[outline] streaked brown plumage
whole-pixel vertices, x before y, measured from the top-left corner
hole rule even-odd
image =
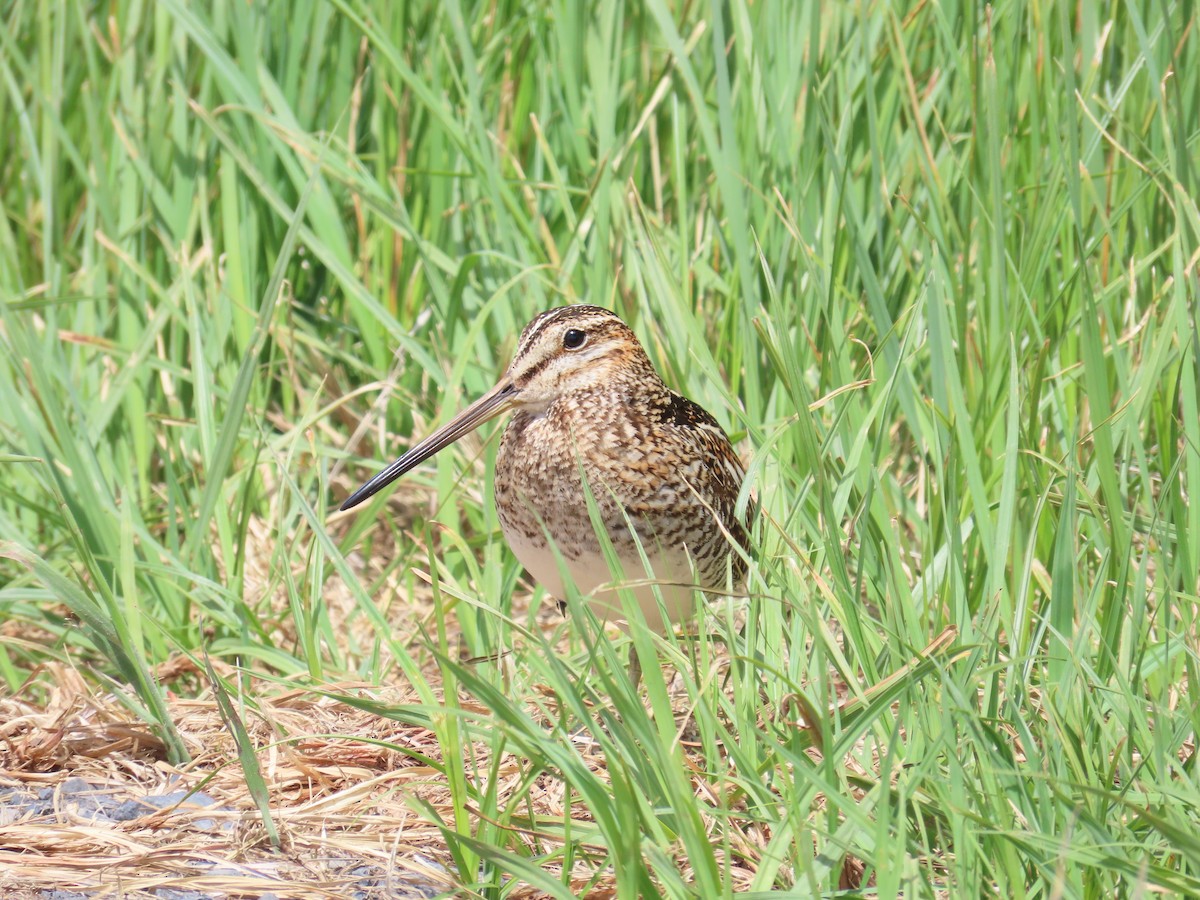
[[[731,570],[735,584],[744,576],[745,562],[729,541],[746,548],[746,526],[734,513],[745,471],[720,426],[705,410],[665,386],[631,329],[613,313],[591,305],[554,308],[535,317],[522,332],[514,360],[496,387],[380,473],[349,498],[340,508],[350,509],[487,420],[511,409],[516,411],[503,436],[496,460],[495,500],[504,535],[519,560],[553,597],[565,596],[559,567],[546,537],[552,536],[571,578],[602,619],[622,620],[620,601],[606,586],[613,581],[589,515],[583,485],[586,477],[605,528],[650,627],[661,630],[693,612],[693,589],[721,589]],[[629,525],[635,529],[660,588],[667,621],[663,620]]]

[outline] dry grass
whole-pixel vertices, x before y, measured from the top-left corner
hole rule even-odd
[[[255,742],[283,846],[271,848],[237,763],[236,749],[212,699],[172,699],[170,709],[195,759],[181,768],[163,761],[160,744],[113,695],[98,695],[77,672],[60,666],[52,672],[54,689],[46,704],[35,704],[12,698],[0,700],[0,786],[41,790],[80,776],[103,790],[134,798],[177,790],[202,791],[219,802],[213,807],[184,803],[125,822],[99,825],[79,817],[56,797],[54,822],[7,822],[0,857],[0,887],[9,897],[17,887],[35,897],[37,889],[100,890],[95,896],[141,897],[163,886],[230,896],[256,896],[267,888],[281,898],[342,897],[354,880],[345,873],[356,866],[375,865],[399,886],[407,882],[451,888],[444,872],[429,863],[446,861],[440,830],[412,812],[409,799],[421,796],[438,809],[446,792],[434,769],[414,763],[412,755],[434,750],[429,731],[363,712],[307,691],[257,691],[254,713],[242,713]],[[332,690],[364,693],[381,702],[402,704],[413,699],[401,689],[371,689],[355,684],[338,684]],[[221,874],[201,874],[213,862]]]
[[[355,868],[370,864],[389,885],[381,897],[425,897],[439,890],[454,893],[453,862],[430,812],[445,822],[454,822],[454,803],[446,779],[434,764],[445,762],[433,731],[347,705],[336,697],[353,697],[396,711],[419,704],[414,690],[347,682],[327,685],[322,692],[254,681],[252,706],[239,706],[239,714],[254,743],[282,845],[272,848],[238,762],[237,749],[213,697],[171,698],[169,708],[194,760],[183,767],[167,763],[162,743],[111,693],[99,693],[78,670],[56,664],[47,666],[37,683],[51,688],[41,703],[13,697],[0,700],[0,789],[56,790],[52,820],[11,811],[0,852],[0,897],[41,897],[44,890],[90,891],[94,897],[151,898],[158,887],[204,892],[223,897],[256,896],[269,889],[278,898],[343,897],[356,886]],[[527,788],[527,761],[509,754],[491,769],[488,746],[477,743],[463,748],[463,766],[496,773],[498,796],[510,799],[524,789],[529,814],[513,820],[512,830],[544,851],[560,839],[535,823],[590,824],[590,818],[559,776],[547,770]],[[81,814],[61,791],[75,777],[120,800],[162,795],[173,791],[204,792],[216,805],[182,802],[126,822],[98,822]],[[733,883],[745,890],[773,833],[735,801],[731,807],[745,816],[728,860]],[[691,736],[684,694],[673,691],[676,723],[698,799],[711,801],[713,761],[704,759]],[[616,895],[603,846],[585,847],[570,881],[580,897]],[[186,660],[176,660],[156,672],[166,682],[200,676]],[[606,762],[596,746],[585,744],[577,748],[591,770],[607,781]],[[860,860],[846,857],[840,886],[858,887],[864,870]],[[686,878],[689,863],[681,847],[675,861]],[[545,896],[532,888],[521,888],[509,897]],[[228,681],[238,675],[227,668],[219,674]]]

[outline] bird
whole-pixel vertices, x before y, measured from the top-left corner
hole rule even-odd
[[[747,473],[728,436],[709,412],[665,385],[633,330],[615,313],[594,305],[576,304],[549,309],[533,318],[520,334],[512,361],[496,385],[369,480],[342,503],[340,510],[352,509],[484,423],[512,411],[495,459],[494,498],[501,529],[511,550],[533,579],[565,608],[567,575],[599,619],[630,630],[616,585],[629,587],[647,626],[660,633],[688,621],[695,611],[694,590],[721,591],[744,580],[752,503],[739,516],[736,505]],[[622,571],[613,573],[588,507],[588,490]],[[641,663],[632,649],[629,666],[635,685],[640,678]]]

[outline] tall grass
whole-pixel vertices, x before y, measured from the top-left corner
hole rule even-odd
[[[448,762],[474,740],[522,759],[521,790],[502,796],[487,765],[446,765],[459,814],[442,824],[462,882],[495,897],[523,881],[562,897],[607,882],[621,895],[720,896],[743,890],[833,894],[861,860],[863,893],[1008,897],[1200,894],[1196,608],[1200,557],[1200,336],[1198,332],[1200,46],[1193,3],[893,3],[489,2],[58,3],[10,3],[0,33],[0,617],[0,678],[13,690],[54,657],[126,686],[126,698],[182,754],[153,672],[170,654],[207,654],[257,670],[321,680],[345,674],[417,681]],[[763,514],[745,602],[715,605],[700,639],[658,647],[677,669],[694,752],[681,743],[662,674],[648,671],[644,703],[622,678],[616,649],[576,615],[556,653],[520,602],[529,590],[499,534],[489,495],[493,440],[445,453],[357,517],[330,516],[334,503],[380,460],[490,386],[532,313],[581,299],[613,307],[634,325],[666,380],[711,410],[745,450]],[[565,782],[568,816],[528,821],[528,787],[544,771]],[[597,742],[603,777],[569,736],[582,728]],[[465,655],[515,650],[515,665],[457,663]],[[427,659],[439,659],[445,695],[421,680]],[[952,626],[957,640],[920,653]]]

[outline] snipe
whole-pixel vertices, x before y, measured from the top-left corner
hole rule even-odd
[[[584,478],[590,488],[603,524],[648,625],[661,631],[694,612],[693,590],[725,588],[730,571],[736,584],[744,576],[744,558],[732,545],[746,546],[746,527],[734,510],[745,472],[724,431],[702,407],[665,387],[632,330],[612,312],[595,306],[579,305],[554,308],[535,317],[521,333],[515,357],[499,384],[366,483],[340,506],[343,511],[354,507],[479,425],[511,409],[515,413],[504,433],[496,459],[495,501],[504,536],[520,562],[553,597],[564,598],[563,579],[550,540],[558,549],[568,574],[602,620],[624,621],[621,605],[586,504]],[[647,572],[638,549],[639,540],[652,571]],[[659,584],[661,610],[650,579]]]

